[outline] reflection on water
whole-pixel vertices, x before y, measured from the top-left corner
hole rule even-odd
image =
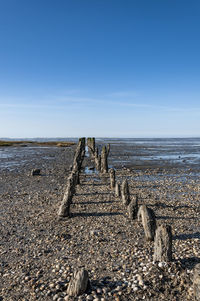
[[[95,168],[85,167],[84,170],[85,175],[86,175],[88,176],[84,179],[87,181],[100,182],[99,174],[97,170]]]
[[[121,163],[122,164],[136,163],[136,164],[148,162],[159,164],[159,162],[165,164],[183,164],[200,165],[200,138],[172,138],[162,139],[160,138],[152,139],[106,139],[106,143],[110,143],[111,147],[112,157],[108,158],[113,165]],[[103,143],[103,140],[100,140],[100,143]]]
[[[87,157],[91,156],[89,154],[88,146],[85,146],[85,156]]]
[[[100,145],[110,143],[111,147],[111,151],[109,157],[109,164],[115,167],[116,165],[121,166],[128,164],[146,164],[151,162],[168,164],[174,164],[172,163],[181,164],[200,165],[200,138],[176,138],[163,139],[159,138],[153,139],[137,139],[115,139],[102,139],[96,139],[96,143]],[[0,147],[0,168],[8,168],[12,166],[18,166],[21,164],[25,164],[31,161],[33,156],[39,155],[48,160],[53,158],[47,155],[47,149],[52,149],[52,147],[42,146],[27,146],[26,148],[18,147]],[[87,175],[92,174],[97,172],[88,168],[84,171]],[[55,140],[57,139],[42,139],[42,141],[48,141]],[[86,146],[86,156],[89,156],[88,148]],[[68,141],[69,139],[62,139],[62,141]],[[78,141],[76,138],[74,141]]]
[[[127,156],[127,160],[115,160],[115,162],[120,162],[124,163],[128,161],[130,162],[132,160],[167,160],[180,161],[187,160],[191,161],[198,160],[200,159],[200,154],[185,154],[180,155],[176,154],[160,154],[158,155],[140,156],[133,156],[129,155]]]
[[[94,168],[85,167],[84,172],[84,173],[88,175],[97,174],[97,170]]]

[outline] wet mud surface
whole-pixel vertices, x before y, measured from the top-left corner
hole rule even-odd
[[[196,264],[200,262],[200,168],[198,162],[198,156],[192,158],[187,144],[184,149],[188,159],[183,162],[183,146],[180,150],[168,146],[165,152],[159,145],[111,141],[111,147],[109,165],[115,167],[117,180],[121,183],[123,179],[127,178],[130,186],[131,198],[138,194],[140,204],[146,204],[155,211],[158,224],[166,223],[172,225],[173,239],[173,261],[167,264],[163,263],[153,263],[153,243],[145,241],[142,225],[137,221],[130,221],[126,209],[110,188],[108,175],[101,176],[93,169],[94,164],[87,155],[84,161],[84,165],[80,177],[81,183],[77,188],[71,208],[72,217],[68,219],[58,219],[57,212],[62,199],[74,151],[76,146],[65,148],[50,147],[46,148],[39,147],[30,149],[13,148],[14,155],[5,157],[5,149],[1,151],[0,168],[0,233],[1,237],[0,246],[0,255],[1,259],[0,272],[1,279],[0,288],[0,300],[143,300],[194,300],[193,291],[193,270]],[[79,267],[83,267],[88,270],[91,284],[87,293],[77,298],[69,298],[66,293],[67,286],[74,270]],[[155,156],[156,152],[158,156],[172,154],[182,157],[175,160],[139,160],[140,156],[148,157]],[[41,168],[41,176],[32,176],[30,171],[34,168]],[[98,140],[99,146],[106,141]],[[197,153],[199,146],[194,147],[194,141],[193,146]],[[149,152],[153,147],[153,154]],[[138,156],[138,160],[132,159]]]

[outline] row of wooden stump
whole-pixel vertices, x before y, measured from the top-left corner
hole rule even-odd
[[[96,148],[95,142],[95,138],[87,138],[87,144],[89,152],[91,157],[94,161],[96,170],[99,172],[103,173],[103,174],[108,172],[108,158],[110,150],[110,145],[109,143],[106,147],[105,145],[102,147],[101,154],[99,154],[99,150],[97,146]]]
[[[123,205],[128,208],[128,214],[130,219],[135,219],[142,220],[142,224],[144,229],[145,238],[150,241],[154,241],[155,236],[154,249],[154,261],[162,261],[164,262],[172,260],[172,235],[171,226],[167,225],[162,225],[156,228],[156,218],[153,210],[145,205],[138,206],[138,195],[131,199],[130,195],[128,182],[126,178],[120,187],[120,183],[116,182],[115,171],[113,168],[109,169],[110,181],[110,186],[112,190],[115,190],[115,197],[121,197]],[[88,149],[90,150],[90,154],[95,163],[96,169],[99,161],[98,149],[95,145],[95,138],[88,138],[87,141]],[[101,171],[102,173],[108,172],[108,167],[107,158],[110,150],[110,146],[107,147],[103,146],[101,153],[101,163],[103,158],[103,164],[101,164]]]
[[[85,155],[86,139],[84,138],[80,138],[74,155],[73,163],[71,167],[71,172],[67,180],[66,188],[65,191],[61,205],[58,211],[58,215],[61,217],[70,217],[70,206],[72,202],[72,199],[75,193],[77,184],[80,184],[79,175]],[[95,163],[95,167],[97,171],[102,173],[103,174],[108,172],[108,160],[107,160],[109,153],[110,149],[110,145],[104,146],[103,145],[101,153],[100,155],[97,147],[95,147],[95,138],[88,138],[87,141],[88,150],[90,154],[90,156],[94,159]]]
[[[85,155],[85,138],[80,138],[74,155],[73,164],[70,169],[71,169],[71,172],[67,180],[66,188],[64,194],[62,202],[58,211],[58,215],[61,217],[70,217],[70,206],[72,202],[72,199],[75,193],[76,189],[76,185],[80,183],[79,175]]]
[[[128,214],[130,219],[133,220],[137,219],[142,221],[142,224],[144,229],[145,237],[147,241],[154,241],[154,261],[166,262],[172,260],[172,235],[171,226],[167,225],[162,225],[158,227],[156,225],[156,219],[154,211],[150,208],[145,205],[138,206],[138,195],[131,199],[129,189],[128,182],[126,178],[122,183],[121,188],[119,183],[116,183],[115,177],[115,173],[114,169],[109,169],[110,177],[110,183],[111,189],[115,189],[115,197],[121,197],[123,205],[128,208]]]
[[[109,172],[110,180],[110,188],[114,191],[117,198],[121,197],[122,202],[128,211],[128,215],[131,220],[141,220],[144,230],[145,237],[147,241],[154,241],[154,249],[153,262],[168,262],[172,260],[172,230],[170,225],[163,224],[157,227],[155,214],[153,210],[145,205],[138,206],[138,195],[131,199],[128,182],[126,178],[121,185],[116,180],[114,168],[108,169],[108,157],[110,150],[110,145],[103,146],[100,155],[98,149],[95,145],[95,138],[87,138],[87,146],[91,159],[94,161],[96,170],[101,173],[104,174]],[[74,155],[73,164],[71,168],[71,173],[68,178],[66,188],[62,202],[58,212],[59,217],[70,217],[70,206],[72,202],[73,195],[75,194],[76,185],[80,184],[79,175],[85,154],[85,150],[86,142],[85,138],[80,138]],[[84,288],[86,289],[87,285],[88,273],[84,270],[76,272],[68,288],[68,295],[77,296],[83,293]],[[194,289],[196,300],[200,300],[200,265],[197,264],[194,275]]]

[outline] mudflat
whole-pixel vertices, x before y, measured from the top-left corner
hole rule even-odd
[[[196,264],[200,262],[200,167],[190,161],[191,155],[185,159],[186,153],[177,156],[177,160],[168,162],[163,159],[164,155],[169,156],[169,151],[150,160],[139,160],[146,151],[143,145],[112,141],[110,154],[108,159],[109,165],[116,169],[116,180],[121,183],[124,179],[128,180],[131,195],[131,199],[138,195],[139,205],[145,204],[154,210],[158,226],[163,224],[171,225],[173,237],[172,262],[166,263],[153,263],[153,256],[154,243],[145,240],[143,227],[139,221],[129,219],[127,209],[110,188],[109,174],[100,175],[93,169],[94,163],[89,156],[85,157],[82,171],[80,175],[80,184],[76,188],[76,193],[73,199],[70,218],[58,218],[57,212],[62,200],[70,170],[76,145],[72,145],[66,148],[36,146],[38,147],[14,148],[14,162],[10,153],[2,157],[0,175],[0,202],[1,206],[0,225],[1,238],[0,243],[0,251],[1,263],[0,300],[142,300],[194,300],[193,289],[193,271]],[[67,286],[75,269],[85,267],[89,274],[90,286],[85,294],[76,298],[67,296]],[[35,168],[41,168],[41,175],[32,177],[31,170]],[[100,140],[97,145],[101,146],[106,141]],[[134,159],[137,154],[138,160]]]

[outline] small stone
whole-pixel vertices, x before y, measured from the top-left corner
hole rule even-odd
[[[140,286],[143,286],[144,284],[144,282],[141,275],[138,275],[138,281]]]
[[[163,262],[159,262],[158,265],[161,269],[164,265]]]
[[[39,169],[33,169],[31,172],[32,176],[36,176],[41,174],[41,170]]]
[[[54,283],[50,283],[49,286],[50,288],[54,288],[55,286],[55,284]]]
[[[51,290],[48,290],[46,294],[46,296],[50,296],[52,294]]]
[[[40,288],[41,292],[43,289],[44,291],[45,285],[41,285]]]
[[[100,231],[98,230],[91,230],[90,233],[91,236],[98,236],[98,235]]]
[[[116,291],[120,291],[121,290],[121,286],[117,286],[116,289]]]
[[[102,289],[101,288],[97,288],[96,292],[98,293],[96,294],[102,294]]]
[[[53,296],[53,301],[56,301],[59,297],[59,295],[57,294]]]

